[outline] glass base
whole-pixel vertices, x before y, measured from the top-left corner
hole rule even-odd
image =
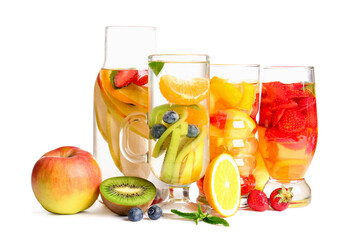
[[[158,204],[157,205],[162,208],[163,216],[170,218],[182,218],[177,215],[172,213],[171,210],[174,209],[183,212],[197,212],[198,210],[198,203],[195,203],[190,200],[189,195],[189,186],[187,187],[171,187],[170,185],[169,190],[170,188],[170,193],[169,198],[162,202]],[[205,213],[209,213],[210,209],[209,205],[202,204],[200,203],[201,210]]]
[[[289,206],[290,208],[303,207],[308,205],[311,201],[311,190],[309,186],[304,179],[297,180],[291,181],[277,180],[270,178],[265,185],[263,190],[266,194],[269,197],[272,191],[276,189],[276,188],[280,188],[282,185],[287,188],[292,187],[292,191],[294,195],[291,202]]]

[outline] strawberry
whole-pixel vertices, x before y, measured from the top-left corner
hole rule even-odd
[[[240,177],[241,181],[241,196],[245,195],[249,193],[253,190],[254,190],[256,185],[256,181],[255,177],[251,174],[248,176],[242,176]]]
[[[308,97],[310,96],[309,92],[301,89],[294,89],[286,92],[288,93],[286,94],[288,98],[299,98]]]
[[[273,113],[272,112],[269,106],[261,104],[260,110],[259,121],[259,125],[264,127],[268,127],[271,126]]]
[[[313,129],[317,128],[318,123],[317,120],[317,113],[316,104],[308,110],[307,117],[307,125],[308,127]]]
[[[318,135],[315,131],[308,137],[307,142],[306,154],[309,154],[313,152],[314,151],[315,151],[317,143],[317,139]]]
[[[296,134],[298,135],[295,135],[288,133],[281,132],[278,128],[269,128],[268,130],[267,128],[265,135],[265,139],[268,141],[273,141],[281,144],[286,147],[290,149],[296,150],[304,148],[305,145],[306,147],[307,142],[306,131],[299,133]]]
[[[135,84],[139,86],[142,86],[148,83],[148,70],[139,70],[137,76],[136,80],[132,82]]]
[[[269,198],[269,203],[271,207],[275,210],[280,211],[287,209],[293,197],[292,188],[293,187],[288,188],[288,189],[283,186],[282,187],[274,190],[271,194]]]
[[[289,99],[287,100],[276,100],[272,103],[271,108],[272,111],[275,111],[283,109],[287,109],[296,108],[298,106],[297,102],[293,101],[295,100]]]
[[[306,126],[306,119],[304,115],[299,111],[294,109],[287,109],[278,123],[278,129],[283,132],[288,133],[296,133],[300,132],[304,130]]]
[[[263,87],[265,87],[267,94],[270,98],[275,99],[287,100],[287,98],[285,84],[282,83],[277,81],[278,82],[275,82],[263,83]]]
[[[110,78],[112,85],[114,89],[119,89],[129,85],[130,84],[137,78],[137,70],[130,69],[128,70],[113,70],[111,74],[110,73]]]
[[[256,211],[260,211],[262,212],[268,209],[269,208],[268,199],[266,195],[263,191],[257,190],[253,190],[249,195],[247,202],[248,206],[252,209]]]
[[[275,127],[278,123],[282,117],[285,111],[285,109],[279,109],[281,110],[277,110],[276,113],[275,111],[272,117],[271,122],[272,127]]]
[[[316,103],[316,99],[315,97],[311,95],[312,96],[310,96],[306,98],[300,98],[298,101],[298,105],[300,108],[303,107],[310,107]]]
[[[219,111],[217,112],[213,115],[210,116],[210,124],[213,124],[211,125],[218,127],[216,128],[224,129],[225,127],[226,122],[227,118],[227,114],[225,112]]]

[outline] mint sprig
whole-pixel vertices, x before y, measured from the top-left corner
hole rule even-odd
[[[229,223],[225,220],[222,218],[210,215],[211,214],[204,214],[202,211],[200,204],[198,204],[198,211],[194,213],[187,213],[181,212],[177,210],[173,209],[170,211],[175,214],[176,214],[181,217],[192,220],[195,220],[196,225],[198,225],[198,222],[201,221],[211,224],[218,225],[220,224],[227,227],[229,226]]]
[[[160,61],[154,61],[156,62],[151,62],[148,64],[149,66],[152,70],[157,77],[158,75],[161,71],[165,63]]]

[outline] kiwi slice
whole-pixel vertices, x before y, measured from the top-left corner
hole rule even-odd
[[[104,204],[113,212],[123,216],[126,216],[131,208],[136,207],[140,208],[144,212],[147,210],[153,201],[156,195],[156,187],[149,181],[145,179],[137,177],[125,176],[120,177],[115,177],[109,178],[103,181],[100,185],[100,193]]]

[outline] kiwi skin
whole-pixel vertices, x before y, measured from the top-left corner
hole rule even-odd
[[[107,199],[101,194],[101,198],[102,198],[104,204],[113,212],[119,215],[123,216],[127,216],[130,209],[134,207],[137,207],[141,209],[144,214],[148,209],[153,201],[155,197],[150,201],[141,205],[129,205],[127,206],[123,205],[119,205],[110,201]]]
[[[141,209],[144,214],[148,209],[152,203],[155,198],[156,194],[152,197],[150,201],[147,202],[140,205],[124,205],[113,202],[108,199],[104,196],[102,191],[100,191],[101,199],[102,197],[103,202],[106,206],[108,208],[113,212],[117,214],[122,216],[126,216],[128,215],[128,211],[132,208],[137,207]],[[127,177],[130,178],[139,178],[137,177]],[[115,177],[118,178],[124,178],[122,177]]]

